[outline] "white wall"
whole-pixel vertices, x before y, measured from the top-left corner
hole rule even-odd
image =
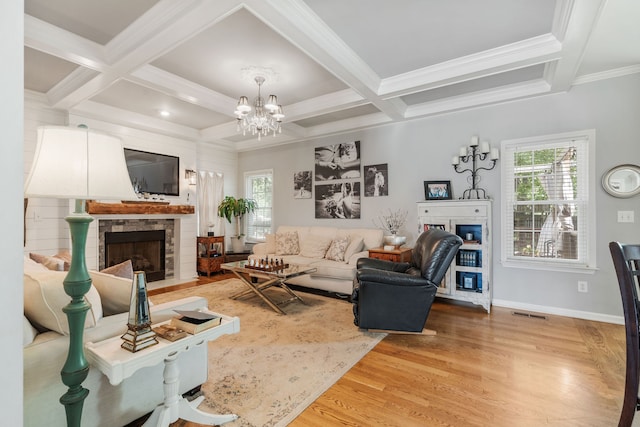
[[[616,211],[621,210],[636,210],[636,221],[640,221],[640,197],[629,199],[617,199],[605,194],[600,185],[601,175],[612,166],[623,163],[640,164],[640,149],[638,143],[640,132],[640,74],[576,86],[568,93],[552,95],[396,124],[264,150],[240,153],[238,176],[248,170],[274,168],[274,225],[295,224],[373,227],[372,219],[388,208],[404,207],[410,211],[405,233],[413,243],[418,234],[415,201],[424,200],[423,180],[451,180],[455,198],[468,188],[467,175],[456,174],[450,164],[452,156],[457,154],[460,146],[468,144],[472,135],[478,135],[498,147],[501,140],[596,128],[596,173],[590,183],[596,187],[597,221],[597,265],[599,270],[594,274],[559,273],[502,267],[500,263],[500,171],[501,163],[492,171],[480,171],[481,185],[494,200],[493,217],[494,301],[502,305],[592,319],[621,322],[621,303],[615,275],[608,250],[608,241],[640,242],[640,228],[637,223],[623,224],[616,223]],[[389,165],[389,197],[362,197],[362,218],[358,220],[315,220],[313,199],[294,199],[292,178],[295,171],[314,170],[314,147],[354,140],[361,141],[363,165],[385,163]],[[589,285],[589,293],[577,293],[577,280],[586,280]]]
[[[22,285],[22,248],[23,202],[23,187],[20,178],[23,173],[23,41],[24,34],[23,25],[24,4],[22,0],[3,2],[0,8],[0,57],[4,63],[0,70],[0,92],[4,101],[0,104],[0,127],[2,131],[2,142],[0,146],[0,179],[4,182],[3,195],[3,208],[0,212],[0,226],[2,238],[0,242],[0,267],[2,272],[0,310],[3,314],[3,346],[2,359],[3,363],[2,384],[0,391],[0,405],[3,425],[18,426],[23,425],[23,392],[22,323],[23,302]]]

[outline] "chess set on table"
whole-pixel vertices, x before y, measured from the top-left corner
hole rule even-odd
[[[281,271],[289,267],[289,264],[284,263],[283,259],[266,258],[258,260],[252,259],[248,261],[245,267],[246,268],[262,271],[274,272]]]

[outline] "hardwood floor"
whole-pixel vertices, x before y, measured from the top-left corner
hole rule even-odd
[[[366,426],[612,426],[617,424],[624,387],[625,335],[623,326],[556,316],[532,317],[513,314],[511,310],[494,307],[490,315],[478,307],[438,300],[434,305],[426,326],[437,331],[437,336],[389,335],[289,425],[296,427],[337,425]],[[172,427],[193,427],[199,425],[178,420]],[[212,280],[230,277],[216,276]]]

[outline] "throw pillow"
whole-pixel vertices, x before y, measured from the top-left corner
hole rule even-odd
[[[344,258],[345,262],[349,262],[350,258],[355,254],[362,251],[364,248],[364,239],[360,236],[352,236],[349,244],[345,252]]]
[[[311,258],[324,258],[327,250],[331,243],[332,238],[328,236],[310,234],[306,236],[306,237],[302,243],[300,250],[300,255]]]
[[[49,271],[49,269],[45,266],[35,261],[31,258],[25,255],[24,257],[23,268],[25,273],[28,273],[42,271]]]
[[[132,280],[133,278],[133,268],[131,260],[127,260],[119,264],[114,265],[110,267],[100,270],[100,272]]]
[[[62,249],[53,257],[60,259],[64,261],[64,271],[69,271],[70,266],[71,262],[71,252],[67,249]]]
[[[92,282],[100,295],[104,315],[108,316],[129,311],[130,305],[132,285],[132,279],[127,279],[102,272],[90,271]]]
[[[342,238],[337,238],[332,241],[325,255],[326,259],[337,261],[345,261],[345,252],[348,246],[349,242],[349,237],[344,237]]]
[[[291,232],[276,233],[276,255],[296,255],[300,252],[298,234],[295,230]]]
[[[60,259],[53,256],[50,256],[33,253],[30,253],[29,255],[31,259],[47,267],[47,269],[57,271],[64,271],[64,261]]]
[[[33,325],[42,330],[51,330],[67,336],[69,332],[67,316],[61,309],[70,302],[71,298],[64,292],[63,281],[68,273],[59,271],[43,272],[24,274],[23,278],[24,296],[24,313]],[[94,327],[103,316],[102,306],[99,293],[92,284],[85,297],[90,306],[85,319],[85,328]]]

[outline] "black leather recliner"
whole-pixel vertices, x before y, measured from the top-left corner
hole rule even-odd
[[[430,229],[420,235],[413,249],[411,263],[401,263],[369,258],[362,258],[358,260],[352,298],[355,325],[363,329],[375,329],[412,332],[422,332],[436,294],[438,287],[462,243],[462,239],[456,235],[440,229]]]

